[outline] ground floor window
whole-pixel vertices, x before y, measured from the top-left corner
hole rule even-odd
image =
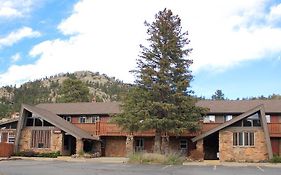
[[[188,147],[188,143],[187,139],[181,139],[180,142],[180,149],[182,150],[186,150]]]
[[[254,132],[234,132],[233,135],[233,146],[254,146]]]
[[[15,134],[13,133],[8,133],[8,143],[14,143],[15,141]]]
[[[49,130],[32,130],[31,145],[32,148],[50,148],[51,136],[51,131]]]
[[[136,138],[135,141],[135,148],[136,152],[141,151],[145,150],[144,149],[144,139],[142,138]]]

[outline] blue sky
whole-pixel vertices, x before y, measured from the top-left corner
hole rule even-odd
[[[265,0],[215,0],[211,1],[195,0],[120,0],[116,1],[108,0],[0,0],[0,86],[19,84],[28,81],[64,72],[72,72],[82,70],[104,73],[117,78],[126,82],[133,82],[134,78],[128,71],[135,68],[139,52],[139,44],[146,44],[146,29],[142,22],[146,20],[151,22],[158,11],[168,7],[182,19],[182,26],[184,30],[188,30],[193,51],[190,56],[194,61],[192,68],[194,79],[191,85],[196,95],[210,97],[217,89],[221,89],[228,98],[232,99],[262,95],[281,94],[281,83],[280,79],[281,69],[281,1]]]

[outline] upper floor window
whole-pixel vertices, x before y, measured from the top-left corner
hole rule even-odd
[[[270,115],[265,115],[265,116],[267,123],[270,123],[270,117],[271,119]]]
[[[86,117],[79,117],[79,123],[86,123]]]
[[[206,123],[214,123],[215,121],[215,115],[208,115],[203,117],[203,122]]]
[[[66,121],[71,122],[71,116],[65,116],[63,117]]]
[[[226,115],[225,114],[224,119],[225,122],[230,120],[234,117],[231,115]]]
[[[92,119],[92,123],[95,123],[100,121],[100,117],[98,116],[93,116]]]
[[[260,118],[260,114],[259,113],[255,113],[250,116],[233,124],[232,125],[232,126],[237,127],[257,127],[261,126]]]

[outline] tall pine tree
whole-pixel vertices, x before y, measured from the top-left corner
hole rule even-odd
[[[123,112],[113,120],[123,128],[132,132],[135,131],[152,129],[155,130],[155,137],[154,152],[161,152],[161,136],[169,132],[179,133],[185,130],[196,130],[198,127],[198,121],[203,110],[195,106],[195,101],[192,97],[189,89],[192,78],[191,72],[189,69],[193,61],[187,58],[192,49],[187,48],[189,41],[187,32],[182,32],[181,20],[177,15],[173,15],[171,10],[164,9],[155,15],[155,21],[151,23],[145,22],[145,26],[148,28],[147,33],[150,37],[146,40],[150,43],[148,47],[141,45],[141,53],[140,57],[137,61],[137,69],[132,71],[136,76],[136,87],[131,89],[124,99],[122,107]]]

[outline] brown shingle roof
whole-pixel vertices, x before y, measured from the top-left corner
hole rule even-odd
[[[59,115],[63,115],[63,114],[67,115],[72,114],[72,115],[89,114],[115,114],[120,113],[120,103],[116,102],[93,102],[91,103],[52,103],[38,104],[37,107],[43,109],[47,110]]]
[[[53,113],[44,109],[28,105],[23,105],[23,108],[29,111],[38,115],[45,120],[59,128],[68,133],[72,135],[77,138],[84,139],[82,138],[87,139],[98,140],[100,139],[96,136],[92,136],[87,132],[77,127],[70,123]]]
[[[208,108],[211,110],[207,113],[243,113],[250,109],[251,109],[259,105],[264,105],[265,111],[267,113],[281,113],[281,100],[223,100],[201,100],[196,103],[196,105],[202,107]]]

